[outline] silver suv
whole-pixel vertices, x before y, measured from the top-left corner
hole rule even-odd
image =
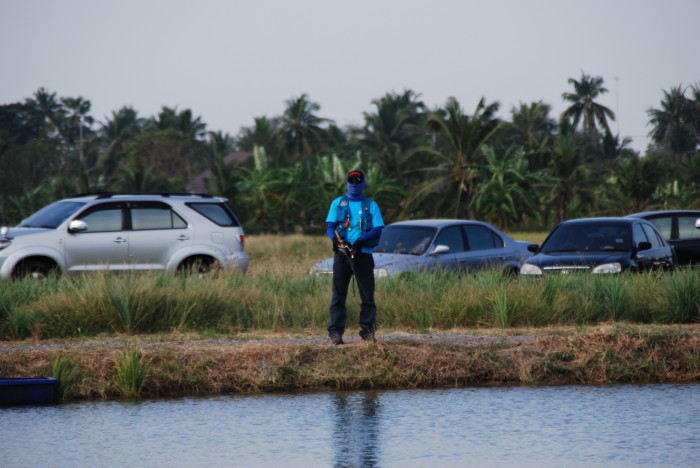
[[[207,194],[164,193],[160,194],[101,193],[60,200],[43,208],[11,229],[4,227],[0,233],[0,279],[57,274],[71,274],[99,270],[123,271],[128,270],[194,271],[204,273],[214,268],[230,271],[247,272],[248,258],[244,251],[244,233],[236,217],[226,204],[226,199],[213,197]]]

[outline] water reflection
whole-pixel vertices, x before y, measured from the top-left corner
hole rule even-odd
[[[86,402],[38,407],[0,407],[0,467],[9,468],[32,466],[71,467],[186,467],[231,466],[252,467],[283,466],[287,468],[329,467],[486,466],[493,468],[592,467],[620,468],[700,466],[697,461],[700,450],[700,384],[592,387],[546,387],[480,388],[212,397],[132,402]]]
[[[334,466],[338,468],[365,467],[374,467],[378,465],[379,431],[380,413],[381,407],[377,392],[371,391],[364,393],[336,393],[333,400],[335,412],[332,441],[334,450]]]

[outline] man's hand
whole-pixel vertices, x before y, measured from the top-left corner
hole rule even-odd
[[[354,243],[352,246],[352,249],[355,254],[360,253],[362,252],[362,248],[364,244],[364,239],[360,238],[358,238]]]
[[[337,238],[332,238],[333,252],[334,255],[340,252],[341,250],[340,244]]]

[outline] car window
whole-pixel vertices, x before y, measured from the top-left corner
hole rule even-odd
[[[634,244],[635,246],[639,244],[641,242],[649,242],[648,238],[647,237],[642,228],[641,224],[637,223],[636,222],[633,226],[633,238]]]
[[[658,248],[662,247],[662,244],[659,239],[658,236],[651,226],[646,225],[642,225],[647,237],[653,248]]]
[[[695,216],[680,216],[678,219],[679,239],[695,239],[700,238],[700,229],[695,228],[695,223],[698,218]]]
[[[460,226],[451,226],[440,231],[434,245],[445,245],[449,247],[451,253],[464,252],[465,249],[463,237]]]
[[[119,231],[123,230],[122,223],[122,209],[119,207],[111,207],[92,210],[81,216],[79,219],[83,220],[87,225],[87,230],[84,232],[106,232]]]
[[[131,221],[133,230],[175,229],[187,228],[186,222],[168,207],[137,207],[131,209]]]
[[[542,247],[542,251],[546,253],[557,252],[600,251],[628,251],[630,247],[630,240],[628,224],[604,222],[600,223],[592,222],[590,223],[575,223],[559,225],[546,240]]]
[[[665,217],[659,217],[647,220],[653,224],[662,236],[666,239],[671,239],[672,231],[672,216],[667,216],[669,217],[663,216]]]
[[[473,225],[463,226],[466,234],[470,251],[482,250],[503,247],[502,242],[493,231],[483,226]]]
[[[374,252],[379,253],[394,253],[399,254],[422,255],[427,249],[437,230],[433,227],[417,226],[390,226],[383,229],[378,245],[374,248]]]
[[[239,225],[238,221],[231,211],[224,204],[214,203],[187,203],[188,206],[211,221],[221,226],[234,227]]]

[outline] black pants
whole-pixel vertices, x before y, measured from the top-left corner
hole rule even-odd
[[[350,283],[352,279],[352,268],[354,268],[358,283],[358,288],[361,299],[361,305],[359,322],[360,328],[360,336],[364,336],[376,330],[376,314],[377,310],[374,298],[375,285],[374,272],[374,261],[372,255],[364,253],[355,254],[354,259],[349,259],[344,253],[338,253],[334,256],[332,298],[329,311],[330,321],[327,328],[329,335],[337,333],[342,336],[345,330],[347,317],[346,300]]]

